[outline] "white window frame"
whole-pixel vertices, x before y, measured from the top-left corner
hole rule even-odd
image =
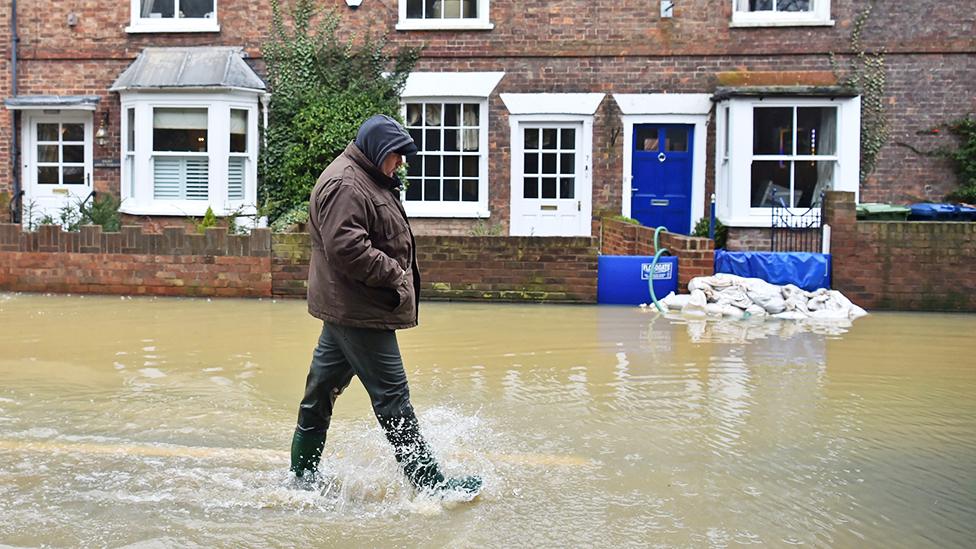
[[[424,217],[485,218],[489,217],[488,204],[488,180],[487,176],[488,166],[488,107],[486,98],[460,97],[413,97],[409,98],[401,97],[401,109],[402,115],[405,121],[407,104],[431,102],[432,103],[458,103],[477,104],[479,108],[479,136],[478,155],[479,159],[478,196],[478,201],[424,201],[406,200],[406,189],[401,194],[401,200],[409,217]],[[438,153],[445,154],[442,142],[442,150]]]
[[[128,33],[166,33],[177,32],[181,33],[200,32],[220,32],[218,21],[219,0],[214,0],[214,10],[212,18],[146,18],[141,16],[141,0],[131,0],[131,21],[129,26],[124,30]]]
[[[489,19],[489,10],[490,0],[479,0],[478,7],[478,18],[453,18],[427,19],[407,18],[407,0],[398,0],[399,6],[399,18],[395,29],[399,31],[422,30],[492,30],[494,26]]]
[[[120,212],[136,215],[203,216],[209,206],[218,217],[232,214],[255,215],[257,202],[258,116],[258,94],[233,90],[222,92],[173,93],[121,92],[121,112],[126,113],[128,108],[135,108],[135,142],[132,172],[121,169],[121,195],[123,200]],[[206,108],[208,112],[208,148],[207,152],[209,171],[208,200],[178,200],[154,198],[152,158],[154,154],[152,142],[154,108]],[[244,199],[230,201],[227,190],[227,174],[230,154],[230,109],[246,110],[248,114],[247,159],[245,166]],[[125,168],[128,142],[128,116],[122,115],[120,152],[121,164]],[[178,156],[183,153],[171,153]]]
[[[451,218],[490,218],[489,203],[489,179],[488,144],[489,122],[488,98],[504,76],[504,72],[414,72],[409,75],[401,97],[401,107],[404,120],[406,119],[406,104],[415,102],[474,103],[479,105],[479,190],[478,201],[466,202],[433,202],[427,203],[405,200],[405,192],[401,194],[401,200],[409,217]]]
[[[716,206],[717,216],[724,225],[736,227],[769,227],[771,223],[771,213],[769,208],[755,208],[751,206],[753,147],[753,109],[757,107],[837,107],[837,139],[835,155],[822,157],[823,161],[836,158],[832,190],[854,192],[856,201],[859,196],[860,156],[860,97],[847,98],[733,97],[719,102],[717,106],[717,119],[715,156],[716,174]],[[803,213],[808,208],[790,208],[795,213]]]
[[[732,14],[731,27],[764,27],[787,26],[833,26],[835,22],[831,19],[830,0],[811,0],[813,9],[806,12],[788,12],[762,11],[752,12],[739,10],[737,6],[741,0],[731,0],[732,6]]]

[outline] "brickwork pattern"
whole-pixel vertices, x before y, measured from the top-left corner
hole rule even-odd
[[[678,258],[679,290],[684,291],[691,279],[701,276],[709,276],[714,274],[714,241],[708,238],[694,237],[662,232],[659,238],[659,245]],[[653,256],[655,252],[653,240],[655,229],[611,219],[603,219],[601,232],[601,253],[605,255],[634,255]]]
[[[124,227],[120,233],[102,233],[100,226],[84,226],[80,232],[65,232],[56,226],[42,226],[38,232],[23,232],[19,225],[0,224],[0,289],[35,292],[90,293],[139,295],[257,297],[270,295],[272,285],[269,230],[256,230],[249,236],[226,235],[226,229],[212,228],[202,235],[185,233],[181,228],[167,229],[161,234],[143,234],[140,227]]]
[[[417,258],[422,271],[422,296],[431,299],[473,299],[495,301],[533,301],[596,303],[598,246],[595,239],[585,237],[568,238],[417,236]]]
[[[25,232],[16,224],[0,224],[0,291],[95,293],[146,295],[306,298],[311,239],[307,233],[272,234],[266,229],[256,229],[248,236],[228,235],[225,228],[208,228],[205,235],[186,233],[183,227],[166,227],[161,234],[144,233],[140,227],[124,227],[120,233],[103,233],[98,226],[84,226],[80,232],[65,232],[56,226],[44,225],[36,232]],[[422,269],[422,298],[429,299],[595,303],[597,242],[589,238],[430,237],[416,238],[418,261]]]
[[[826,27],[730,28],[731,2],[688,0],[676,4],[673,19],[663,19],[645,3],[590,0],[492,2],[491,10],[492,31],[396,31],[397,2],[367,2],[357,10],[349,10],[341,0],[320,3],[326,9],[335,8],[341,19],[341,33],[350,37],[389,32],[391,45],[425,45],[418,71],[503,71],[507,74],[489,100],[489,203],[492,219],[507,235],[510,198],[510,133],[507,114],[498,94],[533,92],[676,93],[711,93],[720,85],[830,82],[832,71],[828,54],[835,51],[843,67],[852,24],[864,2],[832,0],[830,13],[836,24]],[[970,0],[878,2],[861,38],[868,49],[887,51],[890,140],[881,153],[877,170],[861,188],[861,201],[905,202],[939,198],[953,186],[954,177],[945,159],[917,153],[900,142],[925,152],[948,143],[948,137],[927,130],[972,112],[976,95],[976,37],[972,32],[976,17]],[[106,89],[144,47],[217,45],[244,46],[258,72],[262,71],[261,47],[270,26],[270,0],[220,0],[219,6],[220,33],[128,33],[130,2],[68,2],[38,1],[18,5],[20,93],[27,95],[94,94],[102,98],[94,117],[97,124],[104,112],[109,112],[109,138],[106,146],[95,146],[95,190],[118,193],[119,126],[119,99]],[[622,148],[618,110],[609,97],[596,113],[593,140],[593,211],[622,212]],[[0,94],[10,96],[9,11],[0,10]],[[464,221],[429,219],[418,223],[416,233],[462,235],[468,224]],[[5,205],[13,188],[10,161],[0,169],[0,221],[9,219]],[[714,120],[709,125],[705,201],[714,187]],[[10,138],[0,139],[0,159],[10,159]],[[11,135],[10,116],[1,116],[0,135]],[[78,25],[67,25],[70,13],[77,15]]]
[[[832,285],[858,304],[870,309],[953,311],[976,312],[976,223],[952,222],[878,222],[857,221],[853,193],[830,192],[825,199],[825,222],[831,226],[831,250],[833,257]]]
[[[309,234],[305,233],[272,234],[272,291],[275,296],[282,297],[305,298],[307,294],[307,283],[311,251]]]

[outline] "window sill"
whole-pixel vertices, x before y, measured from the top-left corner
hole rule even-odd
[[[135,203],[129,199],[119,207],[119,212],[130,215],[153,216],[201,217],[205,215],[208,208],[213,208],[209,201],[199,200],[154,201],[146,203]],[[224,209],[214,208],[214,214],[218,217],[225,217],[238,212],[244,215],[252,215],[257,210],[252,206],[243,206],[241,201],[233,201],[241,208],[228,208]]]
[[[772,225],[771,212],[767,209],[762,213],[733,216],[717,216],[722,224],[729,227],[738,228],[770,228]],[[791,208],[790,212],[796,215],[803,214],[809,210],[806,208]],[[813,212],[818,212],[820,208],[814,208]],[[757,211],[761,211],[761,209],[753,209]]]
[[[832,27],[836,24],[833,20],[829,20],[805,18],[750,18],[748,19],[734,20],[729,24],[730,28],[752,28],[775,27]]]
[[[151,33],[216,33],[220,32],[220,26],[215,20],[205,20],[200,23],[187,23],[186,21],[148,22],[140,22],[126,27],[125,32],[130,34]]]
[[[475,21],[410,20],[398,22],[395,28],[398,31],[417,31],[470,30],[474,31],[483,30],[491,30],[495,27],[492,23],[479,20]]]
[[[440,205],[434,206],[423,204],[412,204],[407,201],[403,201],[404,208],[409,218],[468,218],[472,219],[479,218],[486,219],[490,217],[490,213],[485,205],[481,205],[478,203],[467,203],[471,206],[460,206],[443,207]]]

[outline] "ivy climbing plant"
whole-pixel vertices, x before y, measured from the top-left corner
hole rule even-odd
[[[947,199],[976,205],[976,118],[970,116],[952,122],[948,127],[950,131],[958,140],[958,148],[945,150],[943,154],[951,160],[957,176],[959,187],[947,196]]]
[[[366,36],[344,40],[338,37],[339,17],[334,11],[320,12],[312,0],[271,0],[272,20],[270,35],[262,47],[272,94],[265,146],[262,150],[260,169],[262,182],[258,193],[264,212],[272,222],[288,212],[306,209],[311,189],[320,173],[354,138],[359,125],[370,116],[383,113],[400,119],[399,96],[420,54],[420,48],[400,48],[391,54],[386,38]],[[283,3],[291,4],[287,11]]]
[[[861,95],[861,139],[860,182],[863,184],[876,167],[879,154],[889,137],[889,127],[886,106],[887,77],[884,51],[868,52],[862,42],[862,33],[875,6],[876,0],[869,0],[854,21],[850,42],[851,54],[845,76],[841,77],[839,64],[834,54],[830,53],[830,61],[835,74],[842,85],[855,89]]]

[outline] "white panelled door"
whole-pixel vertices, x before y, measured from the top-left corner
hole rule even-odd
[[[591,186],[589,148],[583,122],[520,122],[514,132],[512,183],[511,226],[510,233],[514,236],[587,236],[591,234]]]
[[[24,224],[35,223],[47,215],[58,220],[61,209],[67,205],[76,206],[92,192],[92,115],[88,112],[55,115],[27,114],[24,127],[25,145],[23,155],[22,174],[25,192],[24,203]]]

